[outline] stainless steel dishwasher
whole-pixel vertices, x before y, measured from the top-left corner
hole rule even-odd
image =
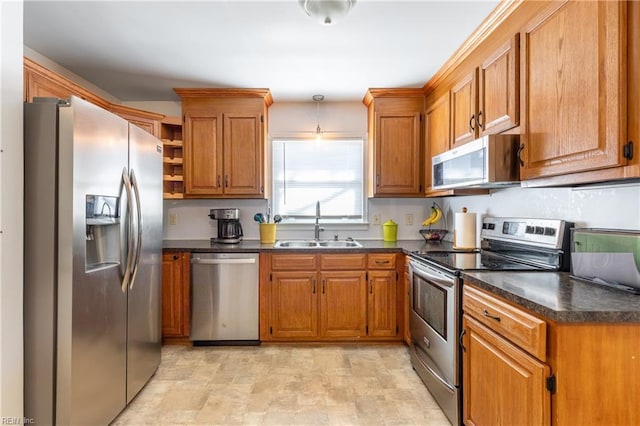
[[[259,257],[257,253],[192,253],[191,262],[191,328],[190,337],[194,345],[259,345],[259,299],[258,295],[259,271]]]

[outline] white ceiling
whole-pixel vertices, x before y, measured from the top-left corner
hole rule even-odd
[[[312,94],[324,94],[328,101],[361,100],[369,87],[422,87],[472,32],[497,5],[498,1],[440,1],[428,0],[400,1],[358,0],[353,10],[341,21],[330,27],[322,26],[305,15],[296,0],[228,1],[24,1],[24,44],[124,101],[162,101],[178,99],[172,87],[227,87],[270,88],[275,101],[311,101]]]

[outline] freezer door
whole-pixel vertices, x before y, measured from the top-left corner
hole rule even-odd
[[[58,266],[57,353],[56,424],[108,424],[126,406],[126,294],[121,288],[123,267],[126,251],[122,244],[126,237],[126,227],[123,213],[126,208],[126,198],[122,194],[122,174],[127,165],[128,123],[119,117],[81,99],[72,97],[70,107],[59,108],[58,221],[58,241],[57,246]],[[94,248],[101,250],[101,254],[91,260],[87,254]]]
[[[129,124],[129,156],[130,174],[135,202],[132,233],[135,243],[135,254],[133,258],[132,280],[128,289],[128,330],[127,353],[127,402],[131,401],[155,372],[160,362],[161,333],[162,219],[162,143],[155,137],[134,125]]]

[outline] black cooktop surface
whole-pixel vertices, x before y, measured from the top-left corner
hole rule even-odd
[[[414,256],[431,261],[445,268],[453,270],[506,270],[515,271],[519,270],[526,271],[543,269],[539,267],[514,261],[488,251],[476,251],[474,252],[426,252],[422,253],[418,252],[413,253]]]

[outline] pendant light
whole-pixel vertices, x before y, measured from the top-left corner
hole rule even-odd
[[[356,0],[298,0],[299,5],[307,15],[323,25],[328,26],[332,25],[343,17],[354,7]]]
[[[316,117],[317,125],[315,135],[316,133],[316,141],[320,141],[322,138],[322,133],[323,133],[319,123],[320,102],[324,100],[324,95],[318,94],[312,96],[313,101],[315,101],[317,105],[317,110]]]

